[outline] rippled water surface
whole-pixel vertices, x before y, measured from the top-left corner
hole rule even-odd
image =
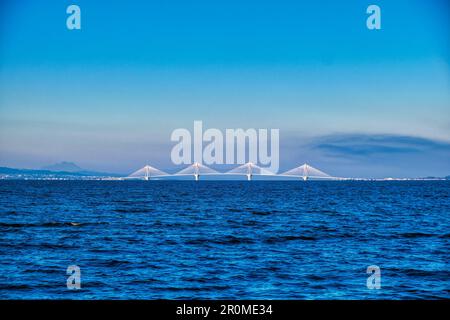
[[[75,299],[239,298],[256,299],[373,299],[450,298],[449,250],[450,246],[450,183],[444,181],[400,182],[228,181],[44,181],[0,181],[0,298],[28,299],[32,298]],[[81,269],[81,290],[73,291],[66,288],[66,270],[69,265],[78,265]],[[381,267],[381,290],[368,290],[366,269],[370,264]]]

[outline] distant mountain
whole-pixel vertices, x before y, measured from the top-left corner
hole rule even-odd
[[[421,179],[428,180],[439,179],[450,180],[450,175],[448,176],[442,177],[432,176],[422,177],[418,179]]]
[[[0,167],[0,175],[5,175],[15,177],[23,176],[28,177],[37,177],[41,178],[50,177],[92,177],[118,177],[123,176],[119,174],[109,173],[90,171],[84,170],[75,164],[70,162],[62,162],[57,164],[45,167],[42,169],[21,169],[5,167]]]
[[[68,162],[65,161],[51,165],[43,167],[42,166],[42,170],[54,171],[59,172],[80,172],[84,171],[83,169],[78,166],[74,163],[72,162]]]
[[[86,170],[80,167],[74,163],[72,162],[63,161],[63,162],[58,163],[44,167],[43,166],[42,170],[58,173],[65,173],[63,174],[71,173],[82,176],[120,176],[117,174],[115,174],[100,172]]]
[[[0,174],[15,175],[67,175],[80,176],[83,174],[72,172],[55,171],[45,170],[23,169],[10,168],[8,167],[0,167]]]

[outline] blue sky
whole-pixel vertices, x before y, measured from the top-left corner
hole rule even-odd
[[[308,161],[336,175],[385,176],[450,175],[450,80],[449,1],[112,1],[24,1],[2,1],[0,11],[0,165],[35,168],[59,161],[73,161],[85,168],[105,171],[130,172],[148,162],[162,168],[170,168],[170,132],[181,127],[192,129],[193,120],[202,120],[206,128],[279,128],[281,143],[280,161],[282,170]],[[69,31],[66,27],[66,7],[73,3],[79,5],[82,13],[82,30]],[[366,28],[366,9],[369,4],[379,4],[382,15],[382,30],[371,31]],[[381,137],[375,144],[367,137]],[[425,158],[431,166],[422,166]]]

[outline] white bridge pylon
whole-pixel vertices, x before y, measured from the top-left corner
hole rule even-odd
[[[246,176],[248,181],[250,181],[251,180],[253,175],[261,175],[274,176],[274,173],[255,164],[251,162],[249,162],[245,164],[226,172],[226,174],[235,175],[244,175]]]
[[[146,180],[150,180],[151,177],[157,177],[170,176],[169,174],[153,167],[149,165],[147,165],[142,168],[129,175],[127,178],[140,178]]]
[[[197,162],[195,162],[195,163],[180,171],[174,174],[173,176],[182,176],[193,175],[196,181],[198,181],[201,174],[202,175],[217,175],[222,174],[217,171],[204,165]]]
[[[285,172],[279,175],[280,176],[291,177],[297,177],[302,179],[305,181],[310,178],[317,179],[339,179],[334,177],[333,177],[328,174],[321,171],[305,163],[305,164]]]

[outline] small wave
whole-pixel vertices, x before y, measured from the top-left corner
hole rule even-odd
[[[18,212],[14,210],[10,210],[8,211],[0,212],[2,214],[8,215],[9,214],[17,214]]]
[[[34,287],[24,284],[16,284],[18,285],[12,284],[7,285],[9,284],[1,285],[0,283],[0,290],[30,290]]]
[[[220,240],[215,241],[215,243],[220,244],[246,244],[253,243],[253,240],[249,238],[238,237],[232,236],[228,236]]]
[[[266,243],[270,243],[270,244],[283,242],[300,240],[305,241],[312,241],[317,240],[317,238],[310,236],[280,236],[278,237],[270,237],[265,240]]]
[[[274,212],[268,211],[256,211],[254,210],[250,212],[255,215],[263,215],[263,216],[272,214]]]
[[[131,264],[131,262],[126,260],[122,260],[113,259],[109,260],[106,260],[97,262],[95,263],[99,266],[106,267],[110,267],[125,266]]]
[[[216,239],[204,239],[206,238],[193,239],[186,241],[186,244],[192,245],[207,244],[231,245],[236,244],[249,244],[254,242],[252,239],[248,238],[239,237],[231,236],[227,236],[227,237]]]
[[[434,277],[438,279],[446,279],[450,278],[450,271],[444,270],[425,270],[421,269],[405,268],[387,268],[386,270],[397,273],[400,273],[405,276],[420,277]]]
[[[178,243],[176,241],[169,239],[163,239],[162,242],[163,245],[177,245]]]
[[[281,270],[281,268],[276,266],[269,266],[261,268],[261,270],[272,272],[277,272]]]
[[[400,237],[409,238],[416,238],[429,237],[433,237],[436,235],[426,233],[414,232],[410,233],[405,233],[399,234]]]
[[[94,225],[109,224],[106,222],[86,223],[76,222],[45,222],[43,223],[0,223],[0,228],[17,228],[38,227],[64,227],[68,226],[73,227],[78,227],[90,225]]]
[[[231,286],[225,285],[209,285],[211,286],[187,287],[175,287],[171,286],[167,287],[163,286],[154,287],[153,289],[155,289],[159,291],[173,291],[171,292],[188,291],[198,292],[207,291],[220,291],[227,290],[231,288]]]
[[[32,268],[24,270],[25,273],[29,273],[34,274],[34,273],[41,274],[60,274],[61,270],[60,269],[56,269],[46,268],[48,269],[41,268],[35,267],[37,268]]]
[[[312,275],[307,275],[306,277],[307,279],[312,281],[315,282],[320,281],[329,280],[329,279],[323,276],[318,275],[314,274],[310,274]]]
[[[76,246],[71,245],[71,246],[63,244],[41,243],[35,242],[37,243],[29,242],[15,242],[11,243],[4,243],[0,244],[0,246],[3,250],[11,248],[12,249],[74,249]]]
[[[145,213],[154,212],[155,210],[151,208],[128,208],[124,209],[122,208],[118,208],[114,210],[114,212],[121,213]]]
[[[242,221],[241,225],[246,226],[252,226],[261,225],[262,223],[258,221],[254,220],[248,220],[243,222]]]

